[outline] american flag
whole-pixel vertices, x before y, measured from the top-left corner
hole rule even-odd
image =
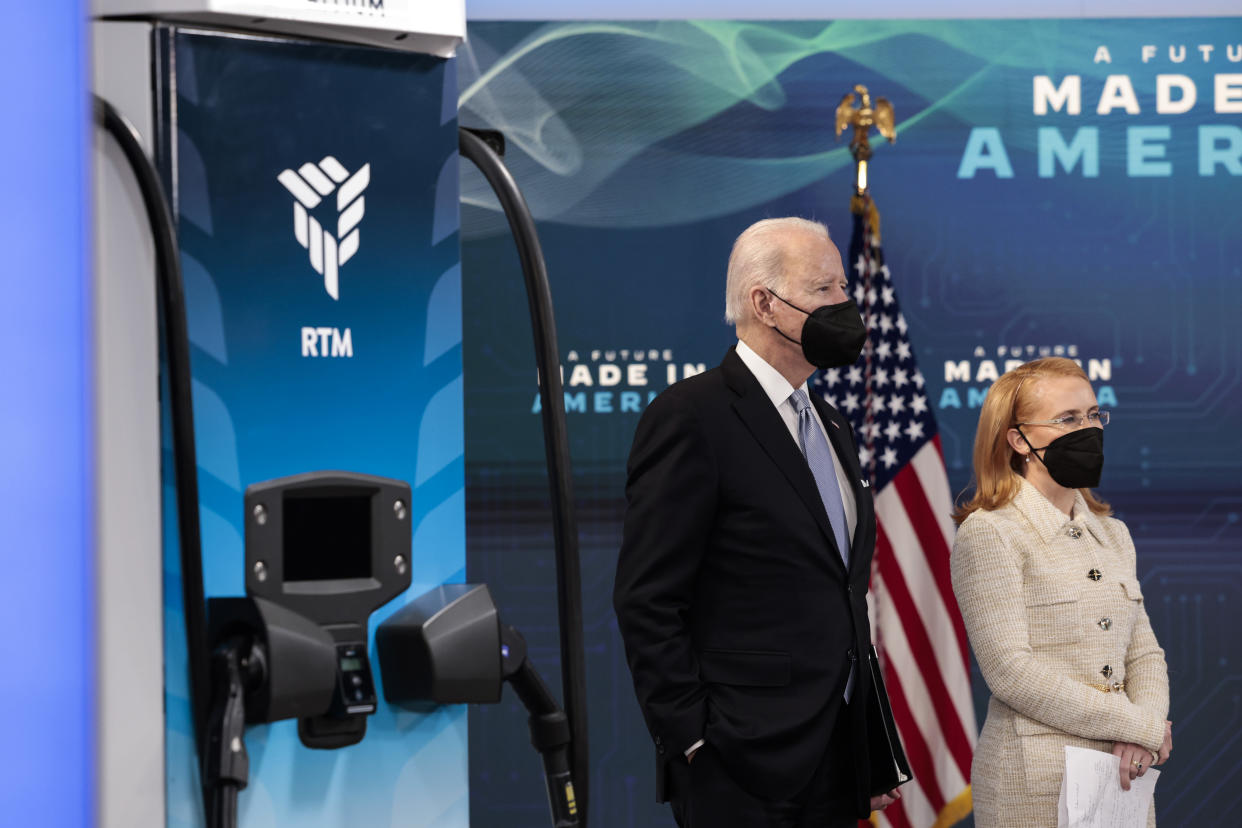
[[[851,367],[817,372],[812,388],[850,419],[857,436],[862,467],[870,475],[878,524],[870,594],[873,628],[894,715],[915,779],[901,788],[902,799],[872,817],[878,825],[896,828],[939,828],[957,823],[971,811],[969,773],[977,732],[971,692],[967,638],[951,587],[949,559],[953,536],[952,501],[939,437],[923,376],[918,369],[890,274],[880,246],[878,213],[868,195],[853,199],[853,228],[847,270],[852,270],[853,294],[869,332],[862,360]]]

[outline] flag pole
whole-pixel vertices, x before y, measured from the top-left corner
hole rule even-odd
[[[885,97],[875,98],[874,106],[867,86],[856,84],[853,91],[845,95],[836,110],[836,135],[838,139],[846,128],[853,127],[853,132],[850,143],[850,149],[856,165],[855,186],[855,196],[865,196],[869,190],[868,171],[872,152],[869,135],[873,127],[892,144],[896,139],[895,117],[892,105]],[[862,99],[856,105],[856,96]]]
[[[850,150],[856,165],[851,188],[852,234],[844,261],[849,278],[849,291],[864,319],[869,334],[860,364],[815,375],[816,391],[847,414],[856,433],[864,479],[874,495],[877,536],[868,601],[868,614],[898,730],[916,780],[903,788],[904,797],[884,811],[871,814],[870,824],[882,828],[946,828],[959,822],[971,809],[970,769],[977,737],[972,699],[966,634],[951,593],[949,566],[952,532],[937,515],[944,516],[953,508],[936,423],[889,268],[879,239],[880,219],[868,188],[874,180],[869,132],[875,128],[891,142],[896,135],[891,104],[879,97],[873,106],[865,86],[845,95],[836,111],[836,131],[853,128]]]

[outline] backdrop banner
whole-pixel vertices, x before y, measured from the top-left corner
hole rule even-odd
[[[506,134],[509,164],[538,220],[555,298],[581,526],[592,749],[592,822],[597,828],[673,824],[666,807],[654,804],[654,750],[637,708],[610,601],[624,505],[624,464],[636,421],[649,401],[671,382],[717,364],[735,337],[723,320],[725,267],[733,238],[758,218],[795,214],[825,220],[842,250],[848,246],[853,165],[845,140],[834,138],[834,110],[856,83],[893,102],[899,134],[895,145],[876,142],[869,183],[883,215],[884,253],[939,434],[953,495],[966,488],[977,413],[991,381],[1016,363],[1048,354],[1077,358],[1089,374],[1102,406],[1112,409],[1102,493],[1134,533],[1146,606],[1169,661],[1176,751],[1155,799],[1163,824],[1227,823],[1242,811],[1242,765],[1235,761],[1242,640],[1227,608],[1242,599],[1241,440],[1235,427],[1242,413],[1242,233],[1242,19],[1156,20],[477,23],[458,59],[461,120]],[[535,371],[520,275],[504,220],[480,175],[463,174],[468,576],[489,583],[506,618],[525,632],[550,683],[557,682],[553,559]],[[522,828],[547,823],[539,770],[515,701],[471,712],[472,811],[475,826]],[[980,724],[987,690],[976,672],[972,686]]]

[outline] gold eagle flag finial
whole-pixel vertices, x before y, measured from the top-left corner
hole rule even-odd
[[[892,144],[896,139],[895,115],[891,103],[884,97],[876,98],[873,106],[871,97],[865,85],[857,84],[853,91],[844,95],[836,110],[835,131],[838,138],[846,128],[853,127],[853,134],[850,141],[850,150],[857,164],[856,179],[856,191],[861,194],[867,191],[867,165],[872,153],[869,138],[870,130],[874,127]],[[861,96],[861,105],[855,105],[856,94]]]

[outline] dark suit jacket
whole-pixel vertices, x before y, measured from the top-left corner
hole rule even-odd
[[[798,446],[768,396],[733,348],[719,367],[672,385],[652,402],[638,424],[628,463],[627,510],[613,600],[638,699],[657,750],[657,797],[663,801],[668,762],[685,762],[684,751],[701,738],[712,744],[737,782],[764,798],[789,799],[806,786],[823,756],[841,707],[850,664],[860,665],[849,711],[857,759],[859,817],[868,814],[864,704],[870,681],[865,659],[870,637],[865,598],[876,537],[871,489],[865,486],[848,420],[815,396],[811,396],[853,487],[858,513],[848,574],[840,556],[814,478]]]

